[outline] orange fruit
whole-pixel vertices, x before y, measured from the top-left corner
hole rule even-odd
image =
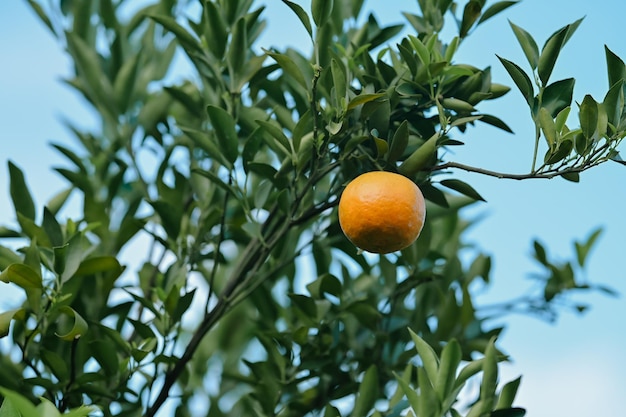
[[[413,243],[419,235],[424,224],[426,211],[424,198],[418,186],[411,180],[399,174],[381,171],[374,171],[360,175],[347,185],[340,198],[338,209],[339,223],[346,237],[357,247],[368,252],[384,254],[404,249]]]

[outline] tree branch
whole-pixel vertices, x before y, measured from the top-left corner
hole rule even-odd
[[[527,179],[549,179],[570,173],[578,173],[583,171],[589,167],[576,167],[553,171],[548,171],[540,173],[515,174],[499,172],[476,167],[471,166],[455,162],[447,162],[442,164],[434,166],[430,171],[438,171],[448,169],[460,169],[469,172],[477,173],[502,179],[524,180]]]

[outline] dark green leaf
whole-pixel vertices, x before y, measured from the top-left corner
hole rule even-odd
[[[536,69],[538,64],[539,58],[539,50],[537,45],[535,41],[531,35],[525,30],[509,21],[509,23],[528,61],[533,69]]]
[[[561,174],[561,177],[567,180],[572,182],[577,183],[580,181],[580,176],[578,172],[566,172],[568,173]]]
[[[311,23],[308,15],[304,9],[298,4],[288,0],[282,0],[297,16],[307,31],[310,37],[313,38],[313,32]]]
[[[491,125],[505,131],[509,133],[513,133],[512,129],[503,121],[495,116],[486,114],[482,114],[480,119],[477,120],[490,125]]]
[[[483,197],[470,185],[460,180],[456,179],[448,179],[440,181],[440,184],[446,187],[456,191],[462,194],[474,199],[474,200],[485,201]]]
[[[410,336],[414,343],[418,354],[421,360],[429,380],[433,382],[437,380],[438,371],[439,365],[439,361],[435,352],[431,346],[412,330],[409,329]]]
[[[623,60],[615,54],[605,45],[605,50],[607,65],[609,88],[613,87],[615,84],[621,80],[626,80],[626,66]]]
[[[10,178],[10,194],[16,213],[20,213],[25,217],[32,220],[35,220],[35,206],[23,174],[19,168],[10,161],[8,161],[9,174]]]
[[[602,232],[602,228],[598,228],[592,232],[585,242],[580,243],[575,241],[575,245],[577,256],[577,260],[580,266],[583,267],[587,258],[589,252],[592,248]]]
[[[190,53],[198,53],[202,54],[203,50],[198,40],[186,29],[182,26],[173,18],[169,16],[159,15],[148,15],[151,19],[158,23],[166,29],[174,34],[179,43]]]
[[[230,42],[228,46],[227,57],[227,61],[229,65],[229,70],[234,84],[236,84],[241,75],[245,72],[246,58],[246,54],[248,53],[246,21],[245,17],[240,17],[233,28]]]
[[[447,398],[450,393],[452,392],[457,370],[462,358],[462,353],[460,344],[454,339],[451,339],[443,349],[441,356],[441,362],[438,371],[437,378],[434,385],[439,398],[442,399]]]
[[[48,236],[50,241],[53,246],[59,246],[63,245],[64,241],[64,236],[61,227],[52,213],[47,207],[44,207],[44,211],[43,222],[42,226]]]
[[[161,219],[161,226],[163,227],[169,238],[176,239],[180,232],[182,215],[180,206],[181,202],[170,202],[163,200],[158,200],[150,202],[154,209]]]
[[[206,20],[205,39],[210,50],[217,59],[222,59],[224,56],[225,50],[228,43],[228,31],[220,10],[216,2],[210,1],[206,1],[204,4],[204,12]]]
[[[352,415],[357,416],[363,416],[367,415],[374,405],[379,396],[378,371],[376,365],[371,365],[367,370],[359,387]]]
[[[497,409],[501,409],[503,411],[512,407],[515,397],[521,381],[521,377],[516,378],[516,379],[509,382],[503,387],[499,395],[498,401],[496,407]]]
[[[314,320],[317,316],[317,307],[315,301],[311,298],[304,295],[298,294],[289,294],[289,297],[294,306],[304,312],[306,316]]]
[[[306,90],[308,90],[308,85],[303,73],[297,65],[289,56],[282,54],[264,50],[265,53],[271,57],[277,62],[284,72],[290,76],[301,86]]]
[[[597,127],[598,121],[598,105],[591,95],[586,95],[583,100],[580,106],[579,115],[580,126],[583,134],[585,138],[590,139],[592,138]]]
[[[222,152],[226,159],[232,164],[237,159],[238,153],[238,138],[235,125],[235,122],[231,115],[222,108],[211,105],[207,106],[207,112],[216,135]]]
[[[534,92],[533,87],[531,80],[527,74],[516,64],[512,62],[498,56],[498,58],[501,62],[509,74],[520,91],[523,95],[529,105],[532,105],[534,96]]]
[[[547,85],[550,76],[554,68],[556,61],[561,50],[564,45],[570,25],[567,25],[552,35],[547,41],[542,50],[538,63],[538,74],[541,81],[544,86]]]
[[[392,139],[387,159],[388,163],[392,164],[396,162],[403,154],[408,144],[409,134],[408,123],[405,119],[397,128]]]
[[[311,13],[314,21],[317,27],[323,26],[326,21],[330,16],[333,9],[333,0],[312,0],[311,5]]]
[[[522,408],[509,408],[507,409],[502,409],[496,410],[491,412],[490,417],[524,417],[526,413],[526,410]]]
[[[574,77],[558,81],[557,81],[547,86],[544,91],[542,97],[542,106],[548,110],[553,119],[558,115],[557,114],[570,105],[572,101],[573,92],[575,81]]]
[[[520,0],[515,0],[513,1],[500,1],[495,3],[488,7],[482,15],[480,19],[477,24],[478,26],[485,21],[503,11],[509,7],[517,4]]]
[[[603,101],[604,108],[607,114],[608,122],[615,126],[619,126],[621,122],[621,118],[625,105],[624,88],[624,80],[620,80],[613,85],[606,94]]]
[[[481,1],[475,0],[471,0],[465,5],[464,9],[460,27],[459,34],[460,38],[466,37],[469,31],[474,24],[480,16],[482,7]]]

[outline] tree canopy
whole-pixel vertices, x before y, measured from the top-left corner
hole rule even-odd
[[[472,221],[463,216],[463,209],[483,200],[478,190],[455,175],[459,170],[514,180],[561,177],[575,183],[587,170],[609,161],[624,164],[618,148],[626,134],[625,63],[605,45],[608,88],[601,102],[588,94],[574,102],[574,78],[552,79],[559,54],[583,20],[556,29],[543,43],[515,23],[509,24],[528,62],[520,63],[497,56],[511,80],[492,80],[491,69],[457,61],[455,55],[468,35],[518,2],[419,0],[413,9],[402,13],[407,24],[384,26],[356,0],[312,0],[310,10],[291,0],[281,2],[312,40],[309,52],[299,48],[271,49],[256,42],[268,23],[263,5],[252,0],[156,1],[146,4],[121,0],[37,2],[27,2],[72,59],[74,73],[63,82],[80,94],[98,116],[99,128],[86,130],[67,122],[77,145],[52,144],[67,162],[54,170],[68,185],[42,207],[37,207],[19,163],[7,162],[15,221],[0,228],[0,280],[23,289],[25,299],[19,308],[0,312],[0,337],[10,338],[12,347],[0,354],[0,417],[58,415],[163,416],[168,406],[173,415],[310,416],[523,416],[525,411],[514,403],[520,380],[499,381],[497,364],[509,358],[497,340],[504,327],[492,320],[512,310],[553,318],[565,308],[584,310],[566,297],[571,291],[594,290],[612,294],[612,289],[590,282],[582,272],[600,229],[576,244],[572,260],[554,260],[541,242],[533,242],[534,257],[543,272],[535,278],[542,290],[515,298],[488,312],[474,305],[473,288],[490,285],[492,258],[463,238]],[[416,182],[426,198],[426,224],[416,243],[388,256],[363,253],[345,238],[339,226],[336,207],[345,185],[361,173],[375,170],[397,172]],[[533,155],[528,173],[499,172],[450,160],[449,150],[465,145],[463,136],[479,123],[510,133],[504,115],[483,113],[481,105],[512,90],[526,103],[535,130]],[[193,75],[172,83],[164,81],[180,54],[193,65]],[[81,217],[63,220],[63,208],[70,195],[80,196]],[[142,248],[133,265],[122,265],[119,256],[137,241]],[[455,36],[442,38],[443,26],[456,23]],[[479,393],[464,389],[470,380],[480,383]]]

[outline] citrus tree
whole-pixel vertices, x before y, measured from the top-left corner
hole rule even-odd
[[[25,299],[15,309],[0,312],[0,336],[11,341],[0,354],[0,416],[102,415],[107,416],[205,415],[272,416],[523,416],[525,411],[513,403],[520,380],[498,381],[498,362],[508,359],[496,340],[502,329],[489,319],[511,309],[551,317],[568,307],[568,291],[603,288],[579,278],[598,231],[577,245],[573,261],[554,262],[539,243],[533,244],[543,289],[487,315],[474,305],[470,288],[490,283],[491,256],[465,243],[464,232],[471,223],[461,215],[463,208],[483,199],[477,190],[454,176],[459,169],[509,179],[561,177],[576,182],[583,171],[610,160],[623,164],[617,149],[626,132],[623,61],[606,48],[609,88],[601,102],[588,95],[573,103],[574,79],[554,80],[550,77],[560,52],[582,21],[557,29],[540,48],[529,32],[510,23],[528,62],[520,64],[498,57],[527,106],[536,133],[529,173],[496,172],[446,160],[448,148],[465,146],[461,139],[478,123],[511,132],[501,117],[480,112],[481,103],[509,93],[509,87],[492,81],[490,69],[456,61],[455,54],[472,31],[517,2],[421,0],[403,15],[408,25],[381,26],[360,0],[313,0],[310,7],[283,0],[297,24],[311,36],[310,48],[275,50],[256,42],[267,23],[263,5],[252,0],[157,0],[147,3],[118,0],[37,2],[27,2],[72,59],[74,73],[64,81],[81,94],[99,118],[99,129],[83,130],[68,122],[76,145],[53,144],[68,163],[53,170],[67,180],[67,187],[43,206],[36,205],[18,163],[7,162],[15,220],[0,228],[0,281],[23,289]],[[363,252],[344,236],[336,212],[343,190],[356,176],[369,171],[396,172],[416,184],[426,200],[421,235],[406,248],[372,246],[381,255]],[[402,222],[402,210],[389,203],[375,214],[348,204],[348,222],[362,215],[383,223]],[[62,209],[71,194],[83,204],[79,218],[65,218]],[[193,72],[168,83],[177,58],[190,62]],[[443,25],[457,22],[456,35],[442,38]],[[477,396],[463,389],[469,380],[480,381]],[[376,234],[364,235],[378,243]]]

